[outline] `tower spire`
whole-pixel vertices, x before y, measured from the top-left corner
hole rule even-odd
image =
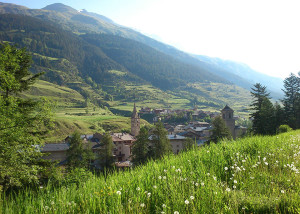
[[[136,109],[136,105],[134,102],[133,114],[132,112],[131,121],[131,134],[135,136],[137,136],[139,134],[140,128],[140,118]]]

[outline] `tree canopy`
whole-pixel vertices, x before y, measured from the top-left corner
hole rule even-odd
[[[16,94],[28,89],[31,84],[33,84],[36,79],[40,74],[35,75],[31,75],[28,70],[30,66],[31,60],[30,56],[25,49],[19,49],[8,44],[1,44],[0,49],[0,173],[0,185],[4,186],[4,189],[15,186],[21,186],[24,184],[33,183],[38,181],[38,175],[42,167],[39,163],[39,160],[42,155],[40,151],[42,144],[43,137],[51,128],[53,124],[51,118],[51,110],[49,102],[45,100],[37,100],[23,99]]]

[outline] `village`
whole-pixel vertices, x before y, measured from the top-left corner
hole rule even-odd
[[[211,112],[194,109],[192,116],[194,120],[186,124],[171,125],[167,123],[164,123],[164,127],[168,133],[167,137],[171,145],[172,151],[175,155],[184,149],[184,143],[187,138],[190,138],[195,141],[197,146],[202,146],[211,137],[213,126],[207,122],[200,122],[199,120],[208,116],[212,119],[221,114],[221,116],[231,133],[233,139],[241,136],[246,133],[246,128],[241,126],[236,126],[235,123],[236,117],[234,117],[234,111],[227,104],[221,111],[220,113],[216,112]],[[138,113],[135,103],[131,117],[131,133],[110,133],[113,143],[113,148],[112,153],[115,162],[115,166],[122,168],[131,166],[132,147],[140,130],[140,115],[147,113],[148,114],[154,114],[153,121],[155,123],[161,120],[162,116],[166,115],[170,115],[173,113],[183,113],[187,118],[189,111],[183,110],[173,110],[175,111],[160,109],[141,108]],[[44,156],[44,159],[55,161],[61,166],[67,164],[67,152],[69,148],[69,143],[71,136],[67,136],[62,143],[46,143],[41,151],[48,154]],[[103,135],[99,133],[92,134],[87,134],[81,135],[82,143],[88,146],[96,156],[101,154],[101,150],[103,149],[101,142]],[[91,161],[91,166],[98,168],[98,161]],[[149,135],[149,139],[151,142],[151,138]]]

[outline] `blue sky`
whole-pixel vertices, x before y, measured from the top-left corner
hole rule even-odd
[[[283,78],[287,77],[290,73],[297,73],[300,69],[300,30],[299,26],[300,14],[298,10],[300,5],[300,1],[296,0],[180,0],[87,0],[83,1],[77,0],[6,0],[5,3],[13,3],[37,9],[53,3],[63,3],[77,9],[84,9],[104,15],[118,23],[138,30],[148,35],[152,35],[164,42],[172,45],[182,50],[187,52],[237,61],[245,63],[257,71],[271,75]]]

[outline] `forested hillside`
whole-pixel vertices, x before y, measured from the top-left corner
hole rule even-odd
[[[53,22],[64,29],[77,34],[98,33],[121,36],[121,37],[134,40],[140,42],[180,61],[193,66],[188,70],[195,70],[195,66],[202,76],[204,71],[205,72],[213,73],[215,77],[218,77],[226,80],[236,85],[249,90],[253,82],[248,76],[253,76],[253,71],[246,68],[238,63],[235,63],[236,68],[232,68],[232,66],[224,66],[217,63],[211,63],[215,58],[205,57],[206,60],[191,55],[166,44],[157,41],[131,29],[118,25],[108,18],[101,15],[89,12],[85,10],[80,10],[78,11],[64,4],[57,3],[47,6],[41,10],[37,9],[30,9],[21,6],[10,4],[0,3],[0,13],[2,14],[6,13],[21,14],[36,17],[40,19]],[[281,81],[276,81],[270,77],[263,76],[258,73],[255,77],[256,82],[263,82],[270,90],[274,90],[277,94],[273,95],[279,96],[277,89],[282,87]],[[273,80],[271,81],[264,81],[268,78]],[[241,72],[236,72],[238,70]]]

